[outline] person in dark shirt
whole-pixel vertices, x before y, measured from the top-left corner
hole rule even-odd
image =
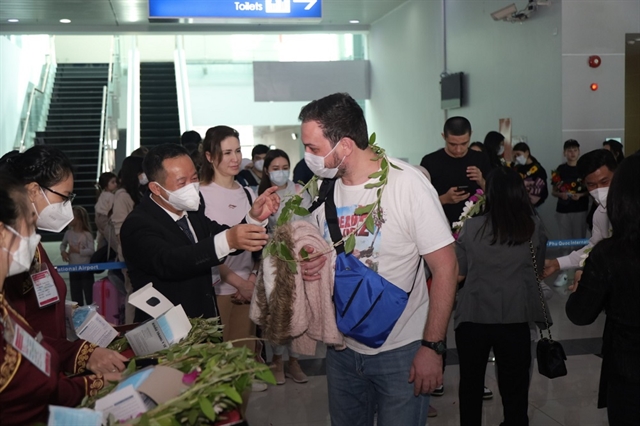
[[[484,176],[489,172],[489,161],[485,154],[469,149],[470,140],[472,131],[470,123],[465,117],[451,117],[445,123],[442,136],[445,141],[445,147],[425,156],[419,164],[430,172],[433,185],[437,191],[446,216],[450,224],[457,221],[463,209],[466,200],[480,188],[484,190],[485,182]]]
[[[264,159],[267,153],[270,149],[267,145],[258,144],[252,150],[252,162],[253,164],[251,168],[240,171],[236,177],[236,181],[243,186],[257,187],[260,183],[263,175],[263,171]]]
[[[576,140],[570,139],[564,143],[564,155],[567,161],[552,172],[552,196],[557,197],[556,216],[560,233],[560,239],[580,239],[585,238],[586,232],[586,218],[589,202],[586,187],[583,183],[577,168],[577,162],[580,155],[580,145]]]
[[[588,325],[593,323],[604,310],[606,317],[602,341],[602,361],[599,391],[598,408],[607,407],[609,425],[637,425],[640,414],[640,365],[640,291],[638,280],[640,273],[640,222],[638,218],[640,214],[640,158],[636,154],[624,160],[617,169],[611,183],[606,201],[606,212],[611,224],[612,236],[598,242],[585,260],[584,271],[577,285],[570,289],[574,291],[566,303],[566,315],[575,325]]]
[[[519,142],[513,148],[513,156],[515,169],[520,174],[523,179],[529,195],[531,202],[536,208],[541,206],[548,197],[547,174],[545,170],[535,157],[532,156],[528,145],[523,142]]]
[[[306,163],[305,159],[303,157],[296,165],[294,169],[293,176],[293,183],[299,183],[305,185],[313,178],[314,174],[311,170]]]

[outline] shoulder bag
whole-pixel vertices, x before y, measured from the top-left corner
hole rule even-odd
[[[534,272],[536,277],[542,309],[546,326],[548,337],[544,337],[542,329],[540,331],[540,339],[537,344],[537,352],[538,370],[540,374],[552,379],[557,377],[561,377],[567,375],[567,371],[565,363],[566,357],[563,347],[559,342],[553,340],[551,335],[550,326],[544,301],[544,297],[540,283],[536,258],[532,241],[529,240],[530,251],[533,263]]]

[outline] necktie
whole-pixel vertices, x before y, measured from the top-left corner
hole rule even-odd
[[[195,239],[189,227],[187,216],[183,216],[183,217],[176,221],[177,224],[193,244],[195,244]]]

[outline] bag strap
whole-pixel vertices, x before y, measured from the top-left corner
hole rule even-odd
[[[533,267],[537,283],[540,299],[541,304],[547,332],[549,336],[549,340],[553,341],[544,300],[544,297],[538,272],[537,262],[534,249],[533,243],[531,239],[529,239],[529,244]],[[545,339],[542,330],[540,330],[541,339]]]
[[[331,185],[331,190],[325,196],[324,202],[325,206],[325,217],[331,238],[335,245],[334,247],[338,255],[339,254],[344,253],[344,243],[336,244],[341,241],[343,237],[339,225],[337,214],[337,210],[334,199],[334,185],[335,181],[332,181]],[[419,255],[419,260],[412,286],[407,295],[410,295],[414,289],[421,264],[422,259]]]
[[[313,202],[309,208],[309,212],[312,212],[322,205],[325,201],[329,192],[332,192],[335,184],[335,179],[323,179],[320,187],[318,192],[318,196]]]
[[[332,240],[335,245],[335,249],[338,254],[344,253],[344,243],[337,244],[342,241],[342,233],[339,226],[337,214],[337,210],[334,199],[334,185],[335,181],[332,182],[330,190],[325,195],[324,203],[325,205],[325,219],[326,219],[330,235]]]
[[[243,189],[246,195],[250,206],[254,205],[253,204],[253,200],[249,191],[250,190],[246,189],[248,188],[243,186]]]

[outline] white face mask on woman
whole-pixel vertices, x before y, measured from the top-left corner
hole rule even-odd
[[[190,183],[175,191],[169,191],[156,182],[157,185],[166,191],[169,195],[169,199],[164,199],[171,205],[178,210],[183,211],[197,211],[200,203],[199,188],[199,182]]]
[[[527,160],[527,158],[521,155],[520,155],[515,158],[515,162],[519,164],[520,165],[525,165]]]
[[[71,202],[51,203],[41,187],[41,191],[48,204],[42,211],[38,213],[36,206],[32,203],[38,217],[36,224],[38,229],[51,232],[58,233],[62,231],[74,218]]]
[[[500,145],[499,149],[497,153],[498,156],[502,156],[504,152],[505,148],[504,150],[504,145]]]
[[[274,171],[270,171],[269,176],[271,183],[277,186],[281,186],[287,183],[287,182],[289,178],[289,170],[278,170]]]
[[[343,162],[345,157],[341,160],[339,164],[334,168],[329,168],[325,167],[325,159],[332,154],[335,149],[336,149],[340,142],[338,142],[330,152],[326,155],[324,157],[307,152],[305,152],[305,161],[310,170],[317,176],[323,178],[331,179],[335,177],[339,169],[338,168]]]
[[[11,252],[7,249],[3,247],[2,249],[12,255],[12,260],[10,264],[7,276],[12,276],[29,271],[36,250],[41,238],[39,234],[34,233],[28,237],[25,237],[21,235],[14,229],[8,226],[5,226],[8,230],[16,235],[21,240],[17,250],[13,252]]]

